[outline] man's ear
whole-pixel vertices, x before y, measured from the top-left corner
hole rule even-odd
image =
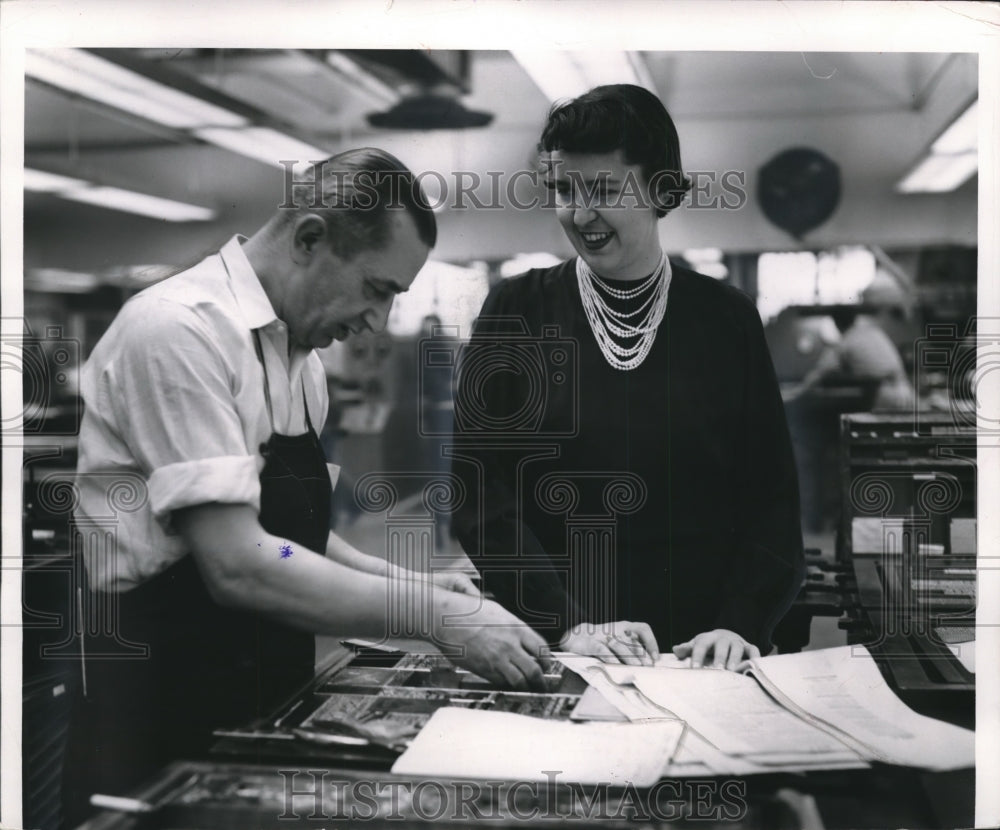
[[[326,236],[326,225],[322,218],[315,214],[305,214],[295,220],[292,239],[292,258],[299,265],[307,264],[311,259],[320,244],[325,244]]]

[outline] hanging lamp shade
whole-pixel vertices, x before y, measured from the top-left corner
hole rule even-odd
[[[773,224],[799,239],[806,233],[824,223],[834,212],[840,201],[841,183],[839,166],[819,151],[809,148],[791,148],[781,152],[761,167],[758,173],[757,199],[763,213]]]

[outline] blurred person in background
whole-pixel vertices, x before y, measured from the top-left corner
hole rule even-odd
[[[871,411],[883,411],[912,412],[914,407],[914,391],[898,349],[872,313],[875,309],[865,306],[838,306],[830,314],[840,334],[839,340],[828,344],[813,367],[798,386],[785,393],[786,401],[793,401],[802,397],[831,379],[859,381],[871,387]]]

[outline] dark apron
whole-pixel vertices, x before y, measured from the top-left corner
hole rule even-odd
[[[65,826],[73,827],[90,813],[89,796],[93,793],[122,794],[174,759],[203,757],[211,746],[213,729],[240,726],[265,715],[314,676],[315,635],[283,625],[253,611],[224,608],[212,601],[190,553],[149,581],[119,596],[119,630],[125,640],[149,645],[148,660],[87,659],[87,697],[80,694],[74,704],[65,762],[63,799]],[[292,557],[305,549],[324,554],[329,532],[332,487],[326,460],[306,407],[307,432],[297,437],[273,433],[259,449],[266,461],[260,475],[260,524],[266,532],[280,539],[279,548],[266,555]],[[86,654],[116,651],[109,637],[86,635]],[[269,416],[271,409],[265,368],[265,386]]]

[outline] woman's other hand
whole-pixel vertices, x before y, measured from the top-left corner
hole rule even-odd
[[[723,629],[717,629],[702,633],[690,640],[673,646],[673,653],[679,659],[684,659],[690,656],[692,668],[699,668],[705,665],[708,657],[712,657],[711,667],[736,670],[744,661],[760,657],[759,649],[734,632]]]
[[[582,623],[569,630],[560,641],[560,648],[582,655],[596,657],[607,663],[621,663],[637,666],[652,666],[659,657],[659,649],[654,635],[648,624],[640,622],[618,621],[604,624]]]

